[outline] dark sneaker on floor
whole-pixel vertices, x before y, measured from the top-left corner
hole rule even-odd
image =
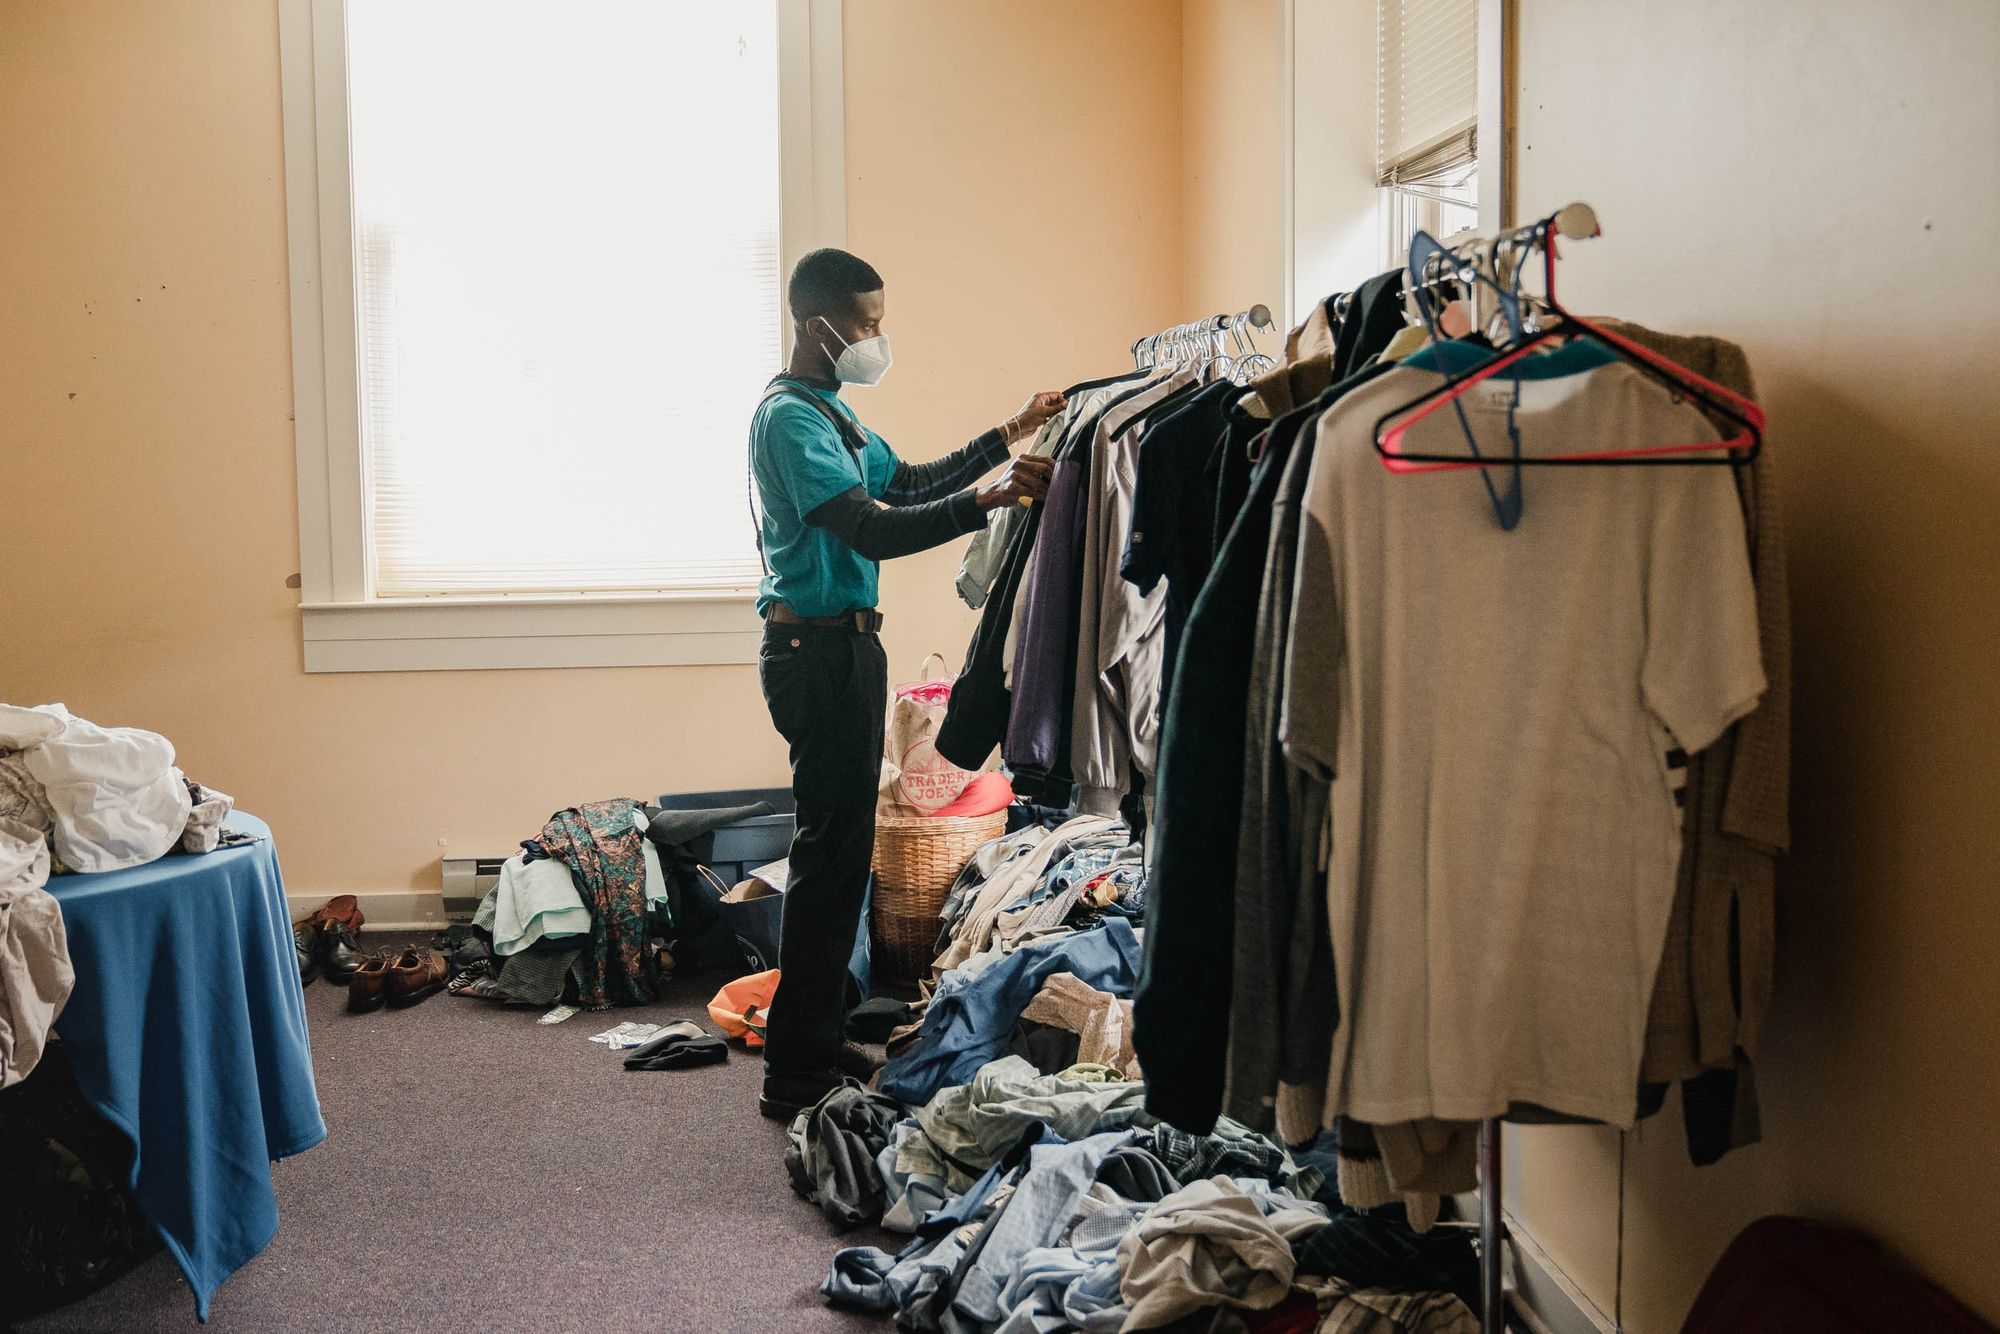
[[[324,975],[338,985],[346,986],[364,958],[355,930],[343,921],[329,921],[321,930]]]
[[[842,1075],[837,1071],[802,1072],[772,1071],[767,1068],[763,1078],[759,1107],[760,1113],[767,1118],[790,1122],[799,1112],[815,1105],[828,1093],[842,1084]]]
[[[886,1061],[852,1039],[842,1042],[834,1057],[835,1068],[841,1073],[867,1084]]]
[[[430,949],[449,956],[467,942],[476,939],[476,933],[473,927],[467,924],[451,924],[444,930],[434,934],[430,942]]]
[[[312,982],[319,974],[322,964],[322,943],[317,923],[308,920],[294,925],[295,960],[298,966],[302,985]]]
[[[481,959],[473,963],[459,969],[447,983],[447,993],[454,995],[460,995],[480,980],[488,978],[491,972],[490,960]]]

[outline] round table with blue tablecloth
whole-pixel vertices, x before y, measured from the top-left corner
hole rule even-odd
[[[83,1094],[136,1144],[132,1190],[194,1289],[201,1319],[219,1285],[266,1246],[279,1226],[270,1163],[313,1147],[325,1137],[312,1071],[303,997],[278,859],[267,825],[237,811],[226,824],[261,840],[200,855],[171,855],[130,870],[53,877],[46,888],[60,903],[76,978],[74,991],[56,1024]]]

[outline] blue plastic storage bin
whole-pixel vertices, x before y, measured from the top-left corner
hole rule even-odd
[[[756,867],[786,858],[795,828],[795,800],[789,787],[661,794],[654,803],[663,809],[682,810],[714,809],[765,803],[771,806],[775,814],[750,818],[716,829],[710,837],[713,844],[703,860],[729,885],[745,879]]]
[[[737,884],[758,867],[786,858],[795,829],[796,802],[789,788],[660,794],[654,803],[662,809],[685,810],[714,809],[765,803],[772,807],[774,814],[748,818],[716,829],[709,837],[713,844],[702,859],[727,886]],[[743,903],[718,905],[742,947],[745,966],[753,972],[775,967],[782,896]],[[865,899],[849,968],[862,998],[870,994],[871,982],[867,905]],[[699,855],[700,840],[695,840],[694,852]]]

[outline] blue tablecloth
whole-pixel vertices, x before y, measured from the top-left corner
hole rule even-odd
[[[269,1244],[279,1222],[270,1162],[314,1147],[326,1136],[313,1078],[304,1004],[275,846],[264,823],[237,811],[227,824],[266,837],[259,843],[197,855],[172,855],[128,871],[52,877],[48,887],[61,907],[77,979],[74,991],[56,1026],[85,1097],[136,1144],[132,1191],[194,1288],[200,1319],[219,1284]]]

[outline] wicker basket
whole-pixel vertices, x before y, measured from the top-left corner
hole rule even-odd
[[[871,968],[878,979],[907,986],[926,976],[935,954],[941,910],[957,877],[981,845],[1005,833],[1005,809],[987,815],[968,817],[936,817],[877,814],[873,861],[874,880],[871,896]]]

